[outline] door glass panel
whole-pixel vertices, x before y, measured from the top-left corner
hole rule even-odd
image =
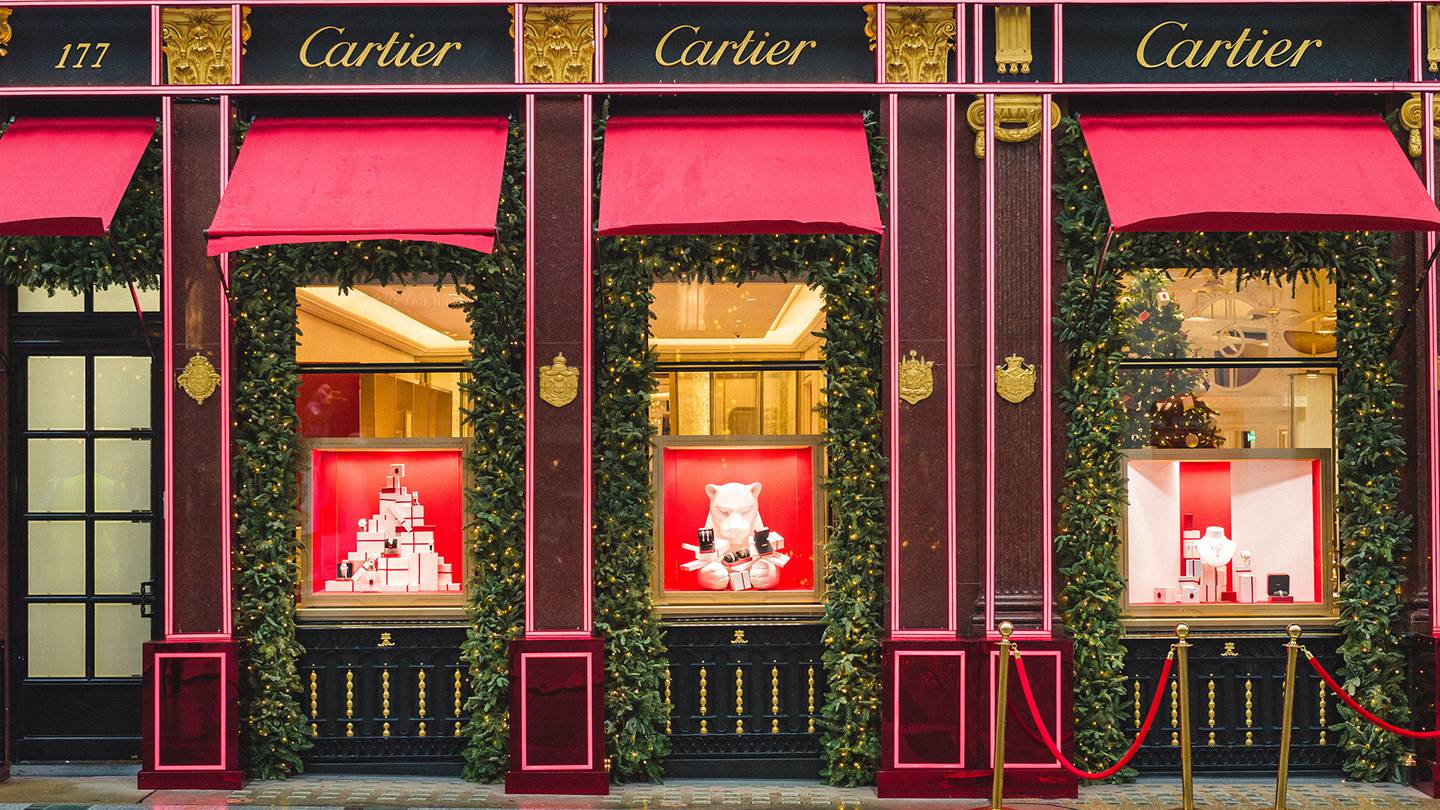
[[[94,525],[94,577],[96,594],[131,594],[139,592],[139,583],[150,579],[151,525],[147,522],[111,521],[97,521]]]
[[[124,283],[104,288],[95,289],[92,301],[92,312],[134,312],[135,306],[130,287]],[[136,289],[143,311],[159,311],[159,289],[145,290],[137,287]]]
[[[35,356],[28,359],[27,427],[32,430],[82,430],[85,426],[85,358],[81,356]]]
[[[84,677],[86,652],[85,606],[81,604],[31,604],[29,608],[28,627],[28,677]]]
[[[28,439],[29,458],[27,484],[29,512],[79,512],[84,510],[86,502],[85,493],[85,439],[37,439]]]
[[[96,439],[94,443],[95,463],[94,493],[95,511],[100,512],[146,511],[150,509],[150,440],[114,439]]]
[[[84,296],[63,291],[56,291],[52,293],[42,288],[22,287],[18,289],[17,308],[20,313],[41,312],[84,312]]]
[[[94,635],[95,663],[94,677],[137,677],[141,676],[142,644],[150,639],[150,619],[141,617],[139,606],[131,604],[102,604],[95,605],[95,631]]]
[[[141,429],[150,427],[151,419],[150,395],[151,365],[149,357],[97,356],[94,360],[94,429],[101,430]]]
[[[31,521],[28,525],[28,592],[33,595],[85,594],[85,524],[81,521]]]

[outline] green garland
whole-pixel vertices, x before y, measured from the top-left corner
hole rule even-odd
[[[417,242],[365,242],[283,245],[242,252],[232,272],[232,300],[238,349],[234,441],[236,637],[242,655],[242,748],[247,773],[257,778],[282,778],[302,771],[302,754],[311,745],[301,709],[295,618],[298,439],[295,288],[303,283],[366,284],[427,283],[459,285],[472,332],[464,419],[476,437],[466,449],[466,545],[471,579],[466,609],[470,624],[461,652],[470,675],[465,776],[490,782],[502,778],[508,763],[509,642],[523,630],[523,322],[524,264],[523,141],[512,125],[495,253],[484,255],[450,246]]]
[[[668,236],[602,238],[595,300],[599,356],[595,426],[595,624],[606,643],[606,746],[616,780],[659,779],[668,749],[661,684],[668,663],[650,592],[650,559],[653,544],[648,403],[655,386],[653,353],[648,345],[652,282],[661,277],[738,284],[764,274],[805,281],[825,294],[825,406],[829,518],[825,579],[827,588],[823,661],[829,682],[821,713],[826,781],[835,785],[872,783],[879,760],[880,643],[886,631],[882,619],[886,539],[884,483],[886,463],[881,442],[881,383],[884,301],[877,284],[876,238],[853,236]],[[869,119],[873,164],[883,173],[883,151]]]
[[[163,263],[162,193],[160,140],[158,134],[150,142],[119,205],[108,236],[101,238],[49,237],[13,237],[0,239],[0,282],[11,285],[82,294],[91,290],[130,283],[146,290],[159,287]]]
[[[1058,250],[1068,269],[1060,297],[1057,331],[1066,348],[1072,377],[1061,393],[1062,408],[1068,413],[1065,488],[1061,494],[1056,550],[1063,583],[1058,603],[1074,641],[1076,749],[1086,768],[1108,767],[1130,743],[1124,723],[1126,709],[1122,615],[1126,583],[1120,572],[1120,523],[1126,497],[1121,454],[1127,435],[1120,365],[1127,331],[1119,312],[1125,274],[1155,268],[1200,272],[1233,271],[1238,279],[1313,280],[1318,272],[1335,273],[1339,279],[1338,355],[1341,361],[1336,421],[1340,476],[1340,625],[1346,685],[1371,709],[1400,723],[1409,716],[1403,688],[1405,667],[1395,629],[1403,607],[1400,592],[1411,521],[1399,506],[1400,471],[1405,457],[1396,400],[1401,391],[1389,350],[1398,322],[1397,278],[1390,234],[1115,234],[1103,274],[1097,277],[1097,261],[1109,222],[1094,168],[1075,119],[1065,118],[1057,145]],[[1394,736],[1360,724],[1348,713],[1342,741],[1347,775],[1365,780],[1398,779],[1405,749]]]

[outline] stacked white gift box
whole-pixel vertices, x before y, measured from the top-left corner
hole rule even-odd
[[[1241,549],[1231,562],[1221,566],[1206,565],[1200,558],[1199,543],[1202,533],[1197,530],[1183,530],[1182,535],[1183,548],[1182,563],[1184,573],[1180,576],[1176,587],[1155,587],[1151,601],[1159,603],[1214,603],[1228,601],[1251,603],[1256,601],[1251,551]],[[1231,574],[1235,590],[1230,592]]]
[[[419,492],[411,492],[401,482],[405,475],[405,464],[392,464],[384,486],[379,493],[379,510],[372,516],[358,520],[355,549],[337,564],[336,577],[325,582],[326,592],[376,592],[383,593],[452,592],[460,590],[452,565],[435,552],[435,527],[427,523]]]

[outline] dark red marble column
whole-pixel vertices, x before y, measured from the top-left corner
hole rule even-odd
[[[238,764],[238,702],[235,648],[231,636],[229,463],[229,385],[223,384],[199,402],[180,388],[176,378],[187,365],[208,366],[223,377],[229,376],[228,312],[216,261],[206,256],[204,231],[213,217],[219,199],[221,166],[228,132],[217,103],[165,101],[165,170],[167,174],[165,268],[163,283],[165,378],[165,576],[162,595],[166,639],[145,645],[143,764],[138,780],[140,788],[235,788],[242,782]]]
[[[591,278],[592,236],[591,109],[587,99],[577,96],[531,96],[526,101],[527,193],[527,360],[526,634],[511,649],[511,745],[506,790],[513,793],[607,794],[602,736],[603,702],[602,643],[591,634],[590,499],[591,419]],[[575,398],[560,402],[541,396],[542,368],[562,365],[580,373]]]

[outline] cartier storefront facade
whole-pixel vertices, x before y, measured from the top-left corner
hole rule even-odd
[[[605,793],[613,782],[679,777],[817,779],[900,797],[989,796],[996,700],[1008,702],[1006,789],[1015,796],[1073,797],[1077,782],[1049,753],[1018,688],[998,689],[998,626],[1011,623],[1043,723],[1069,758],[1099,770],[1128,748],[1156,689],[1163,708],[1134,765],[1144,772],[1179,769],[1181,688],[1156,680],[1179,623],[1188,624],[1196,769],[1269,772],[1279,757],[1285,625],[1299,622],[1309,651],[1348,678],[1373,712],[1421,727],[1436,723],[1435,551],[1440,548],[1435,256],[1440,7],[1416,3],[955,4],[434,2],[424,5],[257,0],[245,5],[15,2],[0,11],[0,273],[4,273],[4,605],[6,763],[136,759],[141,787],[219,788],[311,770],[461,774],[521,793]],[[1435,752],[1350,723],[1337,697],[1306,672],[1296,693],[1292,769],[1434,783]]]

